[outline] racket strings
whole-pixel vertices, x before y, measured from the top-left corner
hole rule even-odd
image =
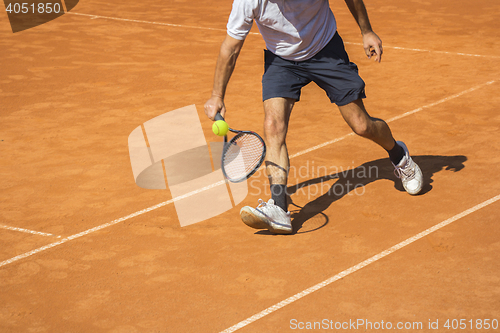
[[[226,174],[229,179],[238,179],[246,177],[250,173],[259,165],[263,157],[264,146],[261,140],[255,135],[249,133],[245,133],[236,137],[230,142],[224,155],[223,163]]]

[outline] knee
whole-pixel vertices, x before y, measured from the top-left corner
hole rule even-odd
[[[286,134],[287,130],[286,124],[282,121],[280,121],[271,117],[266,117],[265,121],[264,122],[264,133],[266,137],[266,138],[271,139],[283,138]]]
[[[362,137],[369,138],[371,137],[371,121],[368,119],[364,119],[352,123],[350,124],[352,129],[354,133]]]

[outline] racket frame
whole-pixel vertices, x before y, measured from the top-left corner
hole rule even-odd
[[[250,177],[259,169],[263,162],[264,162],[267,150],[266,145],[262,137],[255,132],[251,131],[246,131],[236,130],[229,127],[229,131],[236,134],[228,143],[227,133],[224,137],[224,145],[221,157],[221,169],[225,178],[230,181],[234,183],[238,183],[244,181]],[[253,169],[244,176],[236,179],[229,178],[227,174],[224,167],[224,157],[231,144],[235,144],[234,142],[240,137],[246,134],[253,135],[259,139],[262,145],[263,150],[260,159]],[[218,112],[215,117],[215,120],[225,120]]]

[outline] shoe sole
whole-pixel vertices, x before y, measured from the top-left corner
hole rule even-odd
[[[293,230],[291,229],[278,229],[271,227],[273,226],[268,226],[268,230],[273,233],[278,234],[291,234]]]
[[[243,207],[240,212],[240,216],[243,222],[248,226],[255,229],[268,229],[269,225],[257,217],[250,211],[245,208],[247,207]]]
[[[255,229],[267,229],[271,232],[277,234],[291,234],[293,229],[288,229],[276,228],[271,224],[269,224],[256,216],[250,210],[243,207],[240,212],[240,216],[243,222],[248,226]]]

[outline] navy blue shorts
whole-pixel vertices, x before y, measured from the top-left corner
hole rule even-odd
[[[361,98],[365,98],[365,84],[359,75],[357,66],[354,63],[350,62],[342,40],[336,32],[334,36],[331,40],[320,52],[313,57],[307,60],[298,62],[286,60],[265,49],[265,72],[262,78],[262,86],[263,100],[277,97],[290,98],[300,100],[301,88],[312,82],[314,82],[325,91],[331,102],[341,106],[348,104]]]

